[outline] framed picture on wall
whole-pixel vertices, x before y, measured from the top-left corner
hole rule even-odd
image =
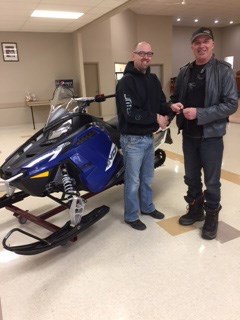
[[[15,62],[19,61],[17,46],[17,43],[3,42],[1,43],[2,47],[3,59],[5,62]]]

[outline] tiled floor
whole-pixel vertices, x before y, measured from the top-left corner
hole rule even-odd
[[[179,216],[185,212],[183,173],[181,138],[173,124],[171,128],[174,144],[161,146],[168,152],[165,164],[156,170],[153,185],[155,206],[166,214],[165,220],[160,221],[144,216],[140,218],[147,224],[147,230],[140,232],[132,229],[123,222],[123,212],[122,186],[115,187],[87,201],[87,211],[104,204],[112,208],[106,216],[79,236],[78,241],[35,256],[20,256],[3,249],[0,250],[0,320],[149,320],[240,320],[240,207],[239,203],[240,191],[240,146],[239,142],[240,124],[230,123],[228,127],[228,133],[225,138],[225,152],[222,170],[222,210],[220,214],[219,232],[217,239],[210,241],[203,240],[200,236],[202,221],[190,227],[181,227],[177,221]],[[34,133],[30,126],[26,128],[0,128],[0,163],[16,147]],[[50,200],[43,198],[27,198],[21,204],[22,208],[38,214],[54,205]],[[4,237],[11,228],[19,227],[18,220],[5,208],[0,210],[0,240]],[[41,235],[45,232],[32,223],[28,222],[20,228]],[[64,217],[60,215],[55,220],[60,220]]]

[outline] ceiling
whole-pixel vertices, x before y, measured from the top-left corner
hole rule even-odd
[[[229,25],[229,21],[232,21],[236,24],[240,24],[240,0],[182,0],[139,0],[134,4],[132,6],[132,10],[139,14],[164,15],[173,17],[173,25],[190,26],[224,27]],[[181,17],[181,22],[176,22],[176,18]],[[214,22],[216,19],[220,22],[216,24]],[[195,24],[194,19],[200,20]]]
[[[111,11],[114,10],[128,2],[127,0],[0,0],[0,31],[10,31],[33,32],[72,32],[97,19]],[[84,12],[83,16],[76,20],[60,19],[38,18],[31,17],[31,13],[35,10],[69,11],[72,12]]]
[[[183,0],[89,0],[0,0],[0,31],[43,32],[72,32],[97,19],[108,17],[128,8],[138,14],[172,16],[173,21],[173,25],[186,26],[196,26],[223,27],[228,26],[231,19],[234,24],[240,24],[240,0]],[[56,19],[34,18],[30,16],[35,9],[41,10],[45,10],[83,12],[83,16],[77,20]],[[181,18],[180,22],[175,21],[177,17]],[[218,24],[213,23],[215,19],[219,20]],[[193,21],[196,17],[199,21],[197,22]]]

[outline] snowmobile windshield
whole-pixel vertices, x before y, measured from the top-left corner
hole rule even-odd
[[[46,128],[56,120],[58,120],[65,116],[66,116],[70,113],[77,112],[79,109],[78,105],[75,99],[74,100],[74,95],[71,89],[62,86],[58,86],[60,87],[57,87],[50,102],[50,110],[47,121],[46,120],[45,128]]]
[[[48,134],[48,139],[50,140],[55,139],[70,131],[72,127],[72,114],[76,113],[79,115],[86,112],[86,108],[88,107],[90,103],[95,101],[95,97],[88,97],[78,98],[74,97],[72,90],[63,86],[59,86],[55,91],[52,99],[50,105],[50,112],[46,123],[44,129]]]

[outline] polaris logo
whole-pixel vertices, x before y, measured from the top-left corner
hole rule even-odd
[[[115,144],[113,142],[111,148],[107,162],[107,165],[105,171],[106,171],[110,168],[112,167],[114,159],[115,159],[117,152],[117,148]]]

